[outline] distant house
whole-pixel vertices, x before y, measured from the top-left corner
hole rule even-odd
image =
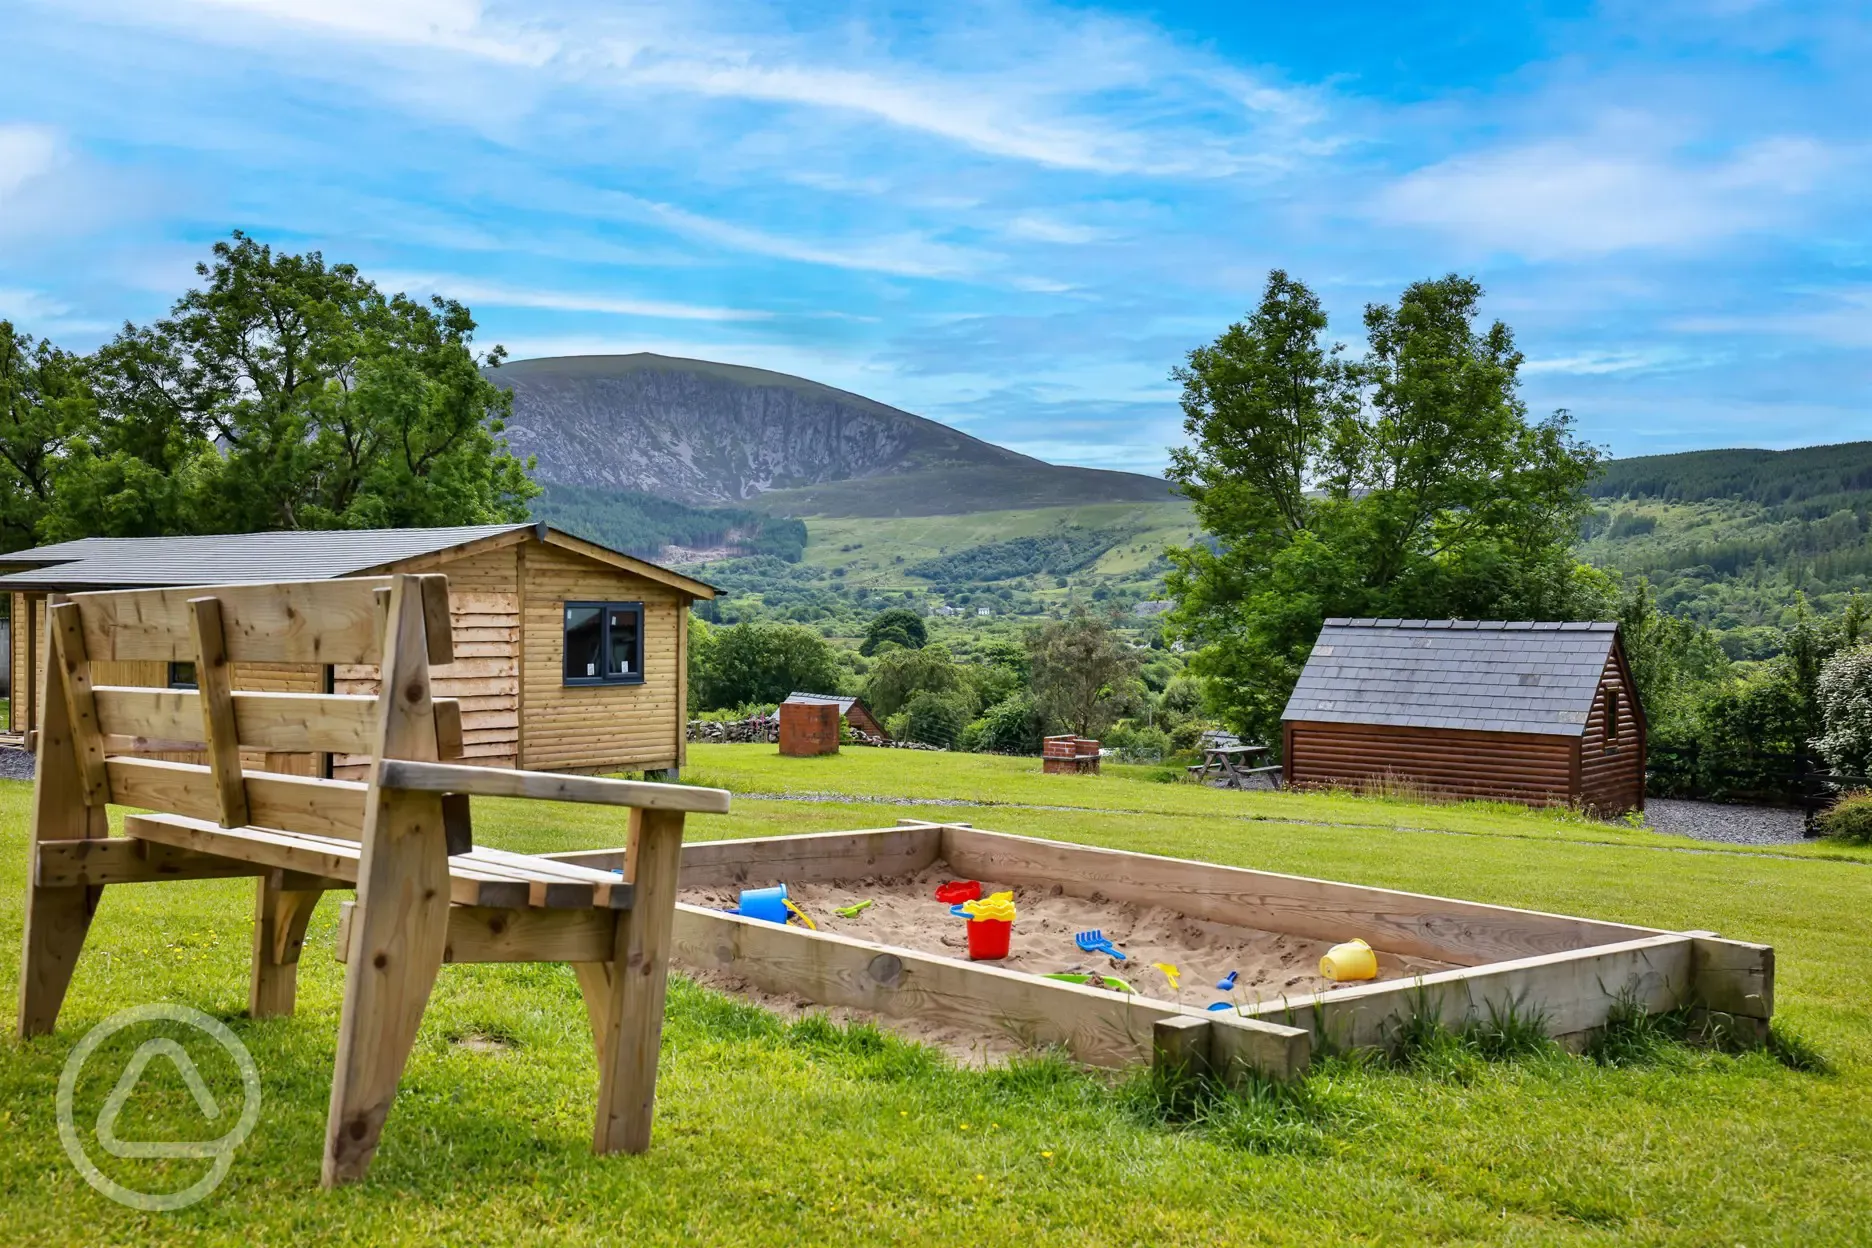
[[[977,617],[990,617],[992,613],[991,609],[986,607],[981,607],[976,609],[975,613]]]
[[[890,735],[859,698],[794,692],[790,694],[784,703],[815,705],[833,704],[838,706],[840,715],[852,729],[873,736],[888,739]]]
[[[1438,794],[1550,804],[1572,803],[1608,812],[1643,808],[1645,773],[1645,723],[1616,623],[1582,623],[1329,619],[1319,637],[1283,714],[1283,774],[1288,786],[1377,786],[1398,782]]]
[[[92,538],[0,555],[0,590],[12,594],[10,734],[16,741],[37,723],[43,677],[47,595],[93,590],[340,578],[403,572],[439,572],[448,575],[456,661],[434,669],[434,693],[460,701],[466,760],[480,765],[578,771],[679,769],[685,758],[688,607],[718,592],[703,582],[536,523],[445,528],[284,532],[156,538]],[[374,693],[375,667],[279,667],[236,664],[233,679],[237,691]],[[118,685],[193,688],[192,654],[91,656],[95,680]],[[362,772],[359,760],[321,755],[276,755],[263,760],[267,770],[352,777]]]

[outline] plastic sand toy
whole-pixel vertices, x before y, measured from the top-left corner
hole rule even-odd
[[[1374,951],[1364,940],[1357,939],[1331,947],[1320,961],[1320,975],[1326,979],[1337,982],[1373,980],[1377,976],[1378,966]]]
[[[1011,940],[1011,928],[1016,915],[1012,891],[995,893],[986,899],[972,899],[951,907],[953,912],[968,920],[966,931],[970,960],[999,960],[1008,956]]]
[[[1075,941],[1080,950],[1087,953],[1100,952],[1120,961],[1127,960],[1127,955],[1120,951],[1104,935],[1101,928],[1080,932],[1075,935]]]
[[[1125,980],[1116,976],[1079,973],[1054,973],[1042,976],[1045,978],[1078,985],[1125,993],[1135,993],[1135,989]]]
[[[1180,969],[1173,964],[1162,962],[1155,962],[1152,966],[1164,974],[1170,985],[1172,991],[1180,991]]]
[[[1238,971],[1231,970],[1223,979],[1217,982],[1216,988],[1221,991],[1231,991],[1235,988],[1238,977]]]
[[[953,905],[973,900],[982,897],[982,887],[979,881],[968,880],[966,881],[951,881],[939,885],[935,891],[935,899],[943,903]]]
[[[787,911],[799,918],[803,925],[810,930],[817,930],[817,925],[811,917],[791,900],[783,899],[783,903]]]
[[[773,887],[741,890],[739,896],[739,907],[734,913],[744,917],[782,924],[788,921],[787,887],[784,883]]]
[[[866,909],[874,905],[874,899],[866,899],[849,905],[836,908],[833,912],[840,917],[849,919],[856,917]]]

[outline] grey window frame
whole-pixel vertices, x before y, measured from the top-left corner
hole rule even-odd
[[[645,646],[645,609],[642,600],[622,601],[565,600],[562,605],[562,649],[560,666],[563,687],[576,687],[638,685],[644,684],[643,661]],[[595,608],[600,612],[600,676],[576,677],[566,674],[567,617],[574,609]],[[635,651],[632,657],[632,674],[627,676],[612,676],[607,674],[611,667],[612,645],[610,621],[611,613],[624,610],[635,614],[637,623]]]

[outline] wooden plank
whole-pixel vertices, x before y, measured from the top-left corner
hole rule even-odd
[[[390,583],[386,578],[350,578],[333,580],[102,592],[72,596],[82,606],[86,645],[94,659],[188,661],[194,657],[189,635],[189,599],[210,595],[221,601],[229,659],[238,663],[351,664],[376,663],[382,655],[372,594]]]
[[[1288,875],[994,833],[948,825],[942,830],[943,856],[959,874],[1004,883],[1048,887],[1057,884],[1069,895],[1088,896],[1097,891],[1112,899],[1145,906],[1160,905],[1209,921],[1334,941],[1362,938],[1379,950],[1437,959],[1465,966],[1576,949],[1654,934],[1650,929]]]
[[[761,884],[785,880],[803,882],[823,881],[867,875],[892,875],[918,872],[937,860],[942,828],[934,824],[765,838],[695,842],[683,846],[682,883],[684,887]],[[539,856],[545,859],[602,870],[624,868],[626,851],[622,849],[588,851],[570,851]]]
[[[445,666],[454,661],[451,614],[447,576],[439,573],[421,574],[417,579],[420,586],[424,619],[427,663],[432,667]]]
[[[357,840],[363,822],[367,793],[364,783],[254,771],[242,771],[251,823],[263,827]],[[153,759],[113,757],[106,762],[116,800],[121,804],[217,821],[222,817],[219,793],[210,770],[204,766]]]
[[[249,876],[263,873],[266,868],[250,863],[131,837],[35,842],[33,879],[40,887],[65,887],[148,882],[176,879],[201,879]]]
[[[1149,1061],[1157,1019],[1203,1012],[1172,1003],[1078,986],[996,967],[855,940],[835,933],[785,927],[706,908],[678,904],[675,928],[675,956],[684,965],[730,973],[764,990],[801,996],[817,1003],[865,1009],[890,1017],[940,1021],[1011,1036],[1028,1046],[1063,1045],[1079,1062],[1104,1067],[1122,1067]],[[1250,1029],[1289,1042],[1297,1028],[1264,1020],[1242,1020]]]
[[[361,1179],[368,1170],[442,960],[447,936],[451,873],[439,794],[373,786],[368,789],[352,938],[355,952],[346,972],[321,1179],[326,1188]],[[378,701],[380,756],[434,762],[437,746],[428,667],[425,615],[419,582],[401,574],[391,579],[383,652],[385,696]]]
[[[480,846],[469,856],[472,863],[502,866],[523,872],[526,878],[537,880],[557,880],[583,885],[590,891],[590,904],[599,908],[626,909],[632,905],[633,890],[621,872],[594,869],[537,855],[515,853]]]
[[[63,700],[77,762],[84,803],[88,806],[102,806],[113,800],[88,669],[86,640],[78,606],[70,601],[50,605],[48,609],[48,629],[53,650],[62,669]]]
[[[539,910],[457,905],[451,907],[444,959],[447,963],[529,962],[591,962],[609,959],[614,945],[617,916],[609,910]],[[338,962],[348,959],[352,902],[341,903],[339,938],[334,950]]]
[[[1173,1075],[1200,1076],[1210,1073],[1211,1021],[1205,1018],[1179,1014],[1157,1019],[1153,1025],[1151,1064]]]
[[[17,1011],[17,1034],[23,1039],[52,1032],[88,929],[103,892],[97,885],[42,886],[30,884],[26,904]],[[34,842],[104,839],[109,834],[106,806],[86,804],[68,712],[63,666],[48,645],[44,658],[40,725],[37,731],[32,826]]]
[[[380,766],[379,785],[394,790],[419,793],[461,792],[476,796],[512,797],[632,807],[638,809],[721,814],[729,811],[730,795],[726,790],[523,771],[504,770],[386,757]]]
[[[124,825],[126,836],[227,859],[241,860],[265,869],[286,869],[355,883],[360,852],[355,843],[341,840],[317,840],[293,834],[257,828],[225,829],[212,817],[202,818],[174,814],[126,816]]]
[[[640,809],[632,809],[629,861],[624,872],[635,893],[635,905],[617,916],[614,945],[608,962],[575,964],[592,1019],[600,1071],[593,1151],[639,1153],[649,1148],[675,905],[682,854],[683,814],[680,810]]]
[[[1775,960],[1774,949],[1768,945],[1720,939],[1712,933],[1687,933],[1693,940],[1693,996],[1696,1004],[1706,1009],[1743,1017],[1769,1019],[1773,1016]]]
[[[242,827],[250,822],[240,756],[240,746],[232,699],[232,689],[219,601],[212,597],[190,599],[190,629],[195,646],[198,699],[207,746],[208,764],[218,797],[220,821],[223,827]]]
[[[435,698],[433,702],[436,724],[438,758],[444,762],[462,757],[464,742],[463,719],[459,703],[452,699]]]
[[[1451,1028],[1488,1018],[1488,1007],[1519,1009],[1524,1018],[1539,1013],[1550,1036],[1572,1035],[1600,1027],[1621,999],[1629,999],[1650,1012],[1664,1012],[1690,1002],[1692,991],[1692,938],[1666,932],[1604,945],[1383,982],[1347,986],[1328,993],[1264,1002],[1242,1008],[1239,1017],[1281,1021],[1313,1031],[1317,1042],[1341,1048],[1384,1045],[1404,1021],[1423,1009]]]
[[[326,694],[232,691],[236,733],[245,749],[287,753],[368,753],[373,744],[370,738],[376,697]],[[105,736],[194,750],[205,749],[200,695],[194,691],[120,686],[96,686],[94,692],[100,726]]]

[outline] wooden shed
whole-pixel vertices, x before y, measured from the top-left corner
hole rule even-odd
[[[538,523],[447,528],[292,532],[153,538],[93,538],[0,555],[0,589],[12,597],[10,737],[17,741],[37,723],[42,691],[47,595],[87,590],[218,583],[323,579],[397,572],[440,572],[448,575],[456,661],[433,669],[435,693],[461,702],[465,760],[484,765],[587,772],[640,769],[672,775],[685,762],[688,613],[692,601],[717,593],[703,582]],[[282,692],[371,693],[377,688],[375,667],[235,665],[234,688]],[[93,664],[101,684],[193,688],[193,664],[122,660]],[[275,754],[248,765],[301,774],[361,775],[363,759]]]
[[[1607,622],[1494,622],[1339,618],[1327,620],[1283,714],[1283,770],[1288,785],[1366,787],[1401,784],[1444,796],[1505,799],[1536,804],[1575,804],[1610,813],[1644,808],[1645,722],[1616,624]]]

